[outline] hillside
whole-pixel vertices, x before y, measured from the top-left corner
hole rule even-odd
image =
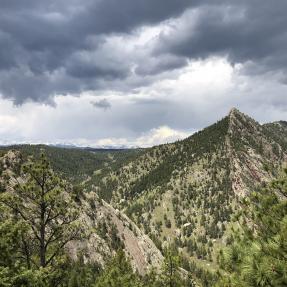
[[[4,146],[0,147],[0,155],[3,155],[10,150],[15,150],[20,152],[24,160],[26,160],[29,156],[38,157],[42,150],[45,153],[51,163],[52,167],[56,172],[75,184],[78,184],[92,176],[97,171],[101,170],[101,174],[105,174],[132,160],[143,151],[140,149],[125,149],[127,150],[107,149],[79,148],[73,147],[72,148],[43,145],[34,145],[24,144],[20,145]]]
[[[78,221],[81,233],[79,238],[71,241],[67,244],[66,249],[67,254],[76,262],[81,258],[87,263],[99,264],[102,268],[110,258],[115,255],[118,248],[123,248],[135,271],[142,275],[146,274],[151,268],[160,268],[163,260],[163,256],[148,236],[143,233],[126,215],[115,209],[103,200],[98,197],[94,192],[85,193],[82,189],[68,185],[68,191],[65,195],[65,202],[73,202],[80,215]],[[18,184],[27,181],[19,167],[25,162],[19,151],[10,150],[0,158],[0,179],[1,193],[6,192],[13,194],[15,188]],[[32,222],[37,219],[36,215]]]
[[[192,258],[197,264],[211,270],[217,270],[216,256],[219,248],[232,240],[230,236],[230,229],[236,227],[236,223],[231,223],[231,217],[240,207],[240,200],[254,190],[270,181],[276,174],[282,164],[287,158],[287,145],[286,126],[285,122],[261,125],[251,118],[233,108],[225,118],[184,140],[175,143],[158,146],[148,149],[134,160],[110,173],[106,176],[97,178],[98,185],[93,188],[100,191],[109,187],[112,192],[112,205],[125,211],[127,215],[135,221],[140,228],[154,240],[159,248],[172,240],[188,258]]]

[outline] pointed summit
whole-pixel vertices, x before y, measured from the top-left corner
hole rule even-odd
[[[229,112],[228,116],[231,117],[241,116],[242,117],[247,116],[242,113],[243,112],[238,111],[240,110],[234,107],[233,106]]]
[[[245,123],[250,121],[255,123],[256,121],[254,119],[238,110],[237,108],[233,107],[230,111],[227,117],[229,118],[230,122],[232,122],[233,123],[238,121],[241,122]]]
[[[248,123],[252,123],[252,125],[259,126],[260,126],[260,124],[254,120],[254,119],[238,110],[237,108],[233,107],[230,111],[228,115],[229,119],[230,119],[230,123],[235,124],[245,125]]]
[[[234,113],[239,113],[241,112],[237,109],[238,108],[232,107],[229,113],[229,115],[236,114]]]

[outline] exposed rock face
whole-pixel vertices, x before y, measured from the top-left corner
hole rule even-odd
[[[110,205],[104,201],[100,200],[96,194],[92,192],[86,195],[86,198],[81,200],[81,216],[80,220],[85,228],[85,235],[82,240],[70,242],[67,247],[67,251],[74,260],[78,259],[79,254],[84,255],[84,260],[87,261],[97,262],[103,265],[116,251],[113,247],[113,242],[110,241],[114,239],[110,234],[111,230],[111,225],[115,227],[115,234],[122,243],[126,254],[131,260],[133,268],[143,275],[151,268],[160,268],[163,260],[163,257],[161,253],[156,247],[150,238],[146,235],[124,214],[116,210]],[[97,231],[99,223],[107,225],[107,233],[103,234],[104,238],[101,237]]]
[[[163,259],[161,252],[157,249],[152,240],[139,229],[125,214],[121,212],[117,212],[112,206],[105,202],[104,202],[99,211],[105,216],[110,217],[112,223],[115,224],[118,231],[119,236],[123,241],[125,248],[126,254],[131,258],[132,264],[137,271],[142,275],[146,273],[146,271],[152,267],[159,268],[161,267]]]
[[[269,132],[266,126],[260,124],[254,120],[235,109],[232,109],[229,115],[229,125],[228,138],[230,153],[231,167],[231,176],[232,188],[237,195],[242,196],[246,196],[250,190],[260,183],[270,181],[274,175],[271,171],[277,170],[287,158],[287,152],[286,148],[282,142],[287,142],[287,138],[282,137],[279,132],[275,137],[271,137]]]

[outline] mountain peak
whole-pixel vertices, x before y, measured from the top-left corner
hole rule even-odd
[[[229,118],[231,123],[234,125],[244,125],[244,127],[247,123],[251,123],[254,127],[255,126],[259,127],[260,125],[259,123],[254,120],[254,119],[238,110],[238,109],[233,107],[230,111],[228,115]]]
[[[238,114],[242,115],[242,114],[237,108],[233,107],[232,106],[231,110],[230,110],[228,115],[231,116],[240,115]]]
[[[229,111],[228,118],[229,118],[231,122],[238,122],[236,121],[244,122],[253,121],[255,122],[252,118],[238,110],[237,108],[233,107],[232,109],[231,107],[230,113]]]

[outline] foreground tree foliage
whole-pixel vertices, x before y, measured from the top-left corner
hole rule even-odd
[[[33,286],[35,278],[35,286],[51,286],[51,284],[58,284],[61,276],[59,270],[65,259],[64,252],[64,248],[67,243],[80,235],[80,230],[77,221],[79,214],[75,204],[69,195],[69,185],[54,174],[45,156],[42,154],[39,160],[35,161],[30,161],[21,167],[20,177],[14,177],[9,183],[5,191],[1,193],[0,198],[1,204],[0,243],[1,255],[7,255],[0,259],[2,270],[0,274],[7,277],[14,275],[14,278],[2,280],[2,282],[8,281],[5,286]]]
[[[93,285],[96,281],[99,276],[101,269],[99,265],[95,263],[90,263],[84,262],[84,259],[81,255],[79,259],[77,262],[68,262],[67,267],[65,279],[61,286],[66,287],[92,287]]]
[[[282,178],[274,181],[267,187],[251,195],[250,200],[245,202],[245,209],[242,219],[251,218],[252,220],[243,220],[243,234],[237,234],[235,241],[230,247],[221,253],[220,262],[221,267],[228,273],[223,274],[221,281],[217,285],[221,287],[228,286],[240,287],[269,286],[279,287],[287,286],[287,170],[285,170]]]

